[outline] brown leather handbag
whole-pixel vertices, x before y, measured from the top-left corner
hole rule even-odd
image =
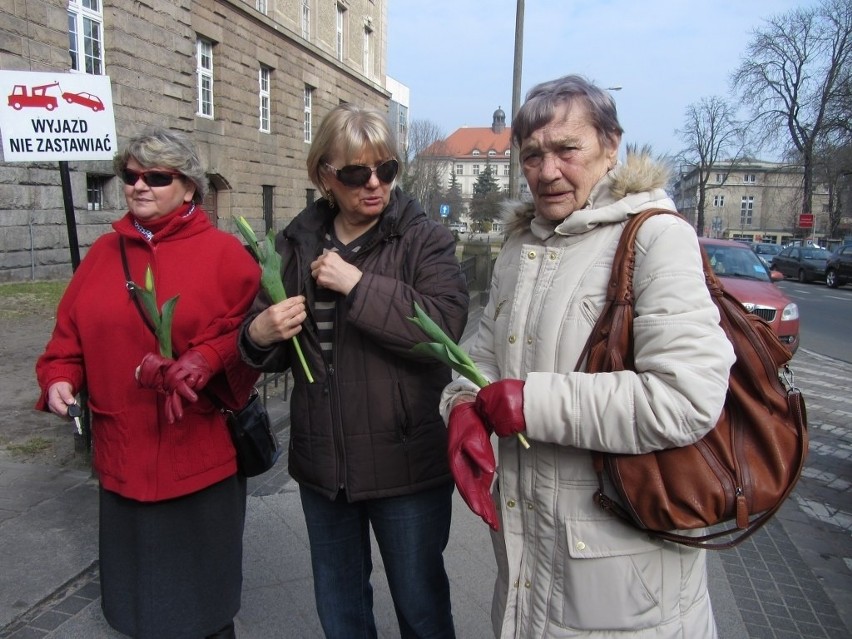
[[[807,451],[807,421],[803,396],[793,384],[788,363],[792,356],[765,321],[748,311],[722,287],[702,249],[706,284],[721,316],[720,323],[735,349],[736,361],[731,370],[725,406],[715,428],[693,445],[635,455],[592,452],[600,486],[594,499],[599,506],[656,537],[691,546],[712,549],[730,548],[746,539],[769,520],[791,492],[802,471]],[[609,372],[633,369],[633,271],[636,257],[635,240],[640,224],[653,215],[675,213],[655,208],[633,216],[624,229],[616,251],[605,305],[580,358],[577,369],[589,372]],[[605,494],[604,471],[617,492],[617,498]],[[712,541],[736,534],[729,541]],[[681,534],[675,530],[697,531],[693,534]]]

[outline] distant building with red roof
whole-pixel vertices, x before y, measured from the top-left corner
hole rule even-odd
[[[473,190],[479,176],[489,165],[493,174],[503,189],[508,191],[509,186],[511,131],[507,125],[505,112],[499,107],[493,114],[491,127],[460,127],[444,140],[429,147],[423,154],[442,161],[445,165],[441,178],[443,188],[449,188],[451,184],[450,170],[454,174],[463,198],[468,201],[473,195]],[[527,192],[528,188],[521,174],[519,180],[521,194]]]

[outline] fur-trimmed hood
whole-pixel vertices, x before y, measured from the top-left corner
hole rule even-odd
[[[628,152],[625,162],[618,164],[595,185],[584,207],[576,211],[558,224],[538,217],[532,200],[506,202],[502,207],[502,218],[509,235],[529,229],[541,237],[556,233],[568,235],[584,232],[602,223],[622,222],[628,216],[646,208],[655,207],[676,210],[675,206],[664,190],[669,174],[668,168],[645,152]]]

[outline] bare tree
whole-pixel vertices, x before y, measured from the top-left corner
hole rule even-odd
[[[442,189],[443,191],[442,179],[451,161],[444,142],[445,136],[436,124],[427,120],[413,120],[409,129],[409,145],[404,151],[404,163],[401,180],[402,188],[409,194],[417,198],[429,216],[438,219]]]
[[[812,206],[815,144],[827,131],[838,125],[838,103],[848,91],[849,64],[852,59],[852,0],[825,0],[814,8],[798,9],[770,18],[764,28],[755,31],[740,65],[731,78],[745,105],[751,106],[754,128],[762,134],[762,141],[793,147],[802,161],[804,170],[801,212],[810,214]]]
[[[724,160],[725,180],[732,169],[742,149],[742,137],[739,125],[735,118],[736,109],[722,98],[714,96],[689,105],[686,110],[683,129],[676,130],[685,146],[680,155],[681,162],[698,171],[698,198],[696,208],[696,230],[699,235],[703,235],[705,215],[706,196],[708,188],[709,178],[713,169],[719,169],[720,162]]]

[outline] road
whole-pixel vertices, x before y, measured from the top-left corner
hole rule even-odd
[[[779,288],[793,301],[798,304],[800,315],[800,346],[822,355],[839,359],[852,364],[852,284],[835,289],[830,289],[822,283],[801,284],[793,280],[785,280],[778,283]]]

